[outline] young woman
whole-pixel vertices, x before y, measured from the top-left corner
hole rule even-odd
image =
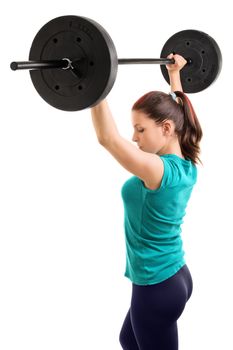
[[[107,149],[122,166],[134,175],[122,186],[122,196],[124,205],[125,217],[126,267],[125,276],[129,278],[132,283],[132,293],[131,304],[120,333],[120,344],[124,350],[178,350],[178,342],[177,320],[181,315],[192,292],[192,278],[184,258],[181,235],[181,226],[188,201],[197,178],[197,166],[200,150],[199,144],[202,137],[202,130],[192,106],[187,96],[183,93],[180,78],[180,71],[186,63],[183,57],[171,54],[167,57],[175,59],[175,64],[167,66],[170,79],[171,93],[167,94],[159,91],[152,91],[141,97],[132,107],[133,141],[137,143],[136,147],[120,135],[107,103],[105,99],[91,110],[94,127],[100,144]]]

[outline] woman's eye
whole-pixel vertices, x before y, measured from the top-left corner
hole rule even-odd
[[[144,133],[144,129],[139,129],[138,132],[142,133],[143,131]]]

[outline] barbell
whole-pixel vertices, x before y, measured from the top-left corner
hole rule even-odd
[[[169,77],[165,65],[175,63],[174,59],[165,58],[171,53],[179,54],[186,59],[187,63],[180,73],[183,90],[187,93],[195,93],[203,90],[210,86],[217,78],[221,70],[222,64],[222,56],[219,46],[211,36],[199,30],[183,30],[169,38],[163,47],[159,58],[134,58],[118,59],[116,49],[110,36],[102,26],[93,20],[85,17],[75,16],[62,16],[53,19],[44,25],[36,35],[32,43],[29,55],[29,61],[12,62],[10,66],[12,70],[29,69],[32,82],[40,96],[48,103],[56,108],[67,111],[76,111],[91,107],[97,104],[108,95],[114,84],[118,69],[118,65],[129,64],[159,64],[165,80],[169,83]]]

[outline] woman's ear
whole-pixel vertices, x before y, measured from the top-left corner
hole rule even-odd
[[[172,136],[174,133],[175,128],[174,123],[170,120],[166,120],[163,124],[162,126],[163,130],[164,137],[165,136]]]

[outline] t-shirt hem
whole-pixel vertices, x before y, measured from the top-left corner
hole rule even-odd
[[[148,285],[157,284],[162,282],[168,279],[176,274],[186,263],[184,260],[181,264],[171,273],[163,277],[158,279],[150,280],[149,282],[144,280],[137,280],[132,278],[126,273],[123,275],[127,278],[134,284],[139,285],[143,285],[141,286]]]

